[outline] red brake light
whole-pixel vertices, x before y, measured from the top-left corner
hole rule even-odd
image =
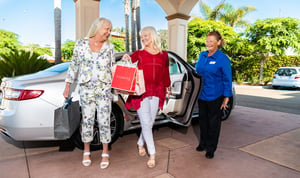
[[[274,78],[276,78],[275,74],[273,77]]]
[[[42,95],[44,91],[42,90],[28,90],[16,89],[8,88],[4,88],[3,93],[3,97],[4,99],[13,100],[22,100],[33,99],[38,97]]]
[[[300,79],[300,76],[296,76],[295,79]]]

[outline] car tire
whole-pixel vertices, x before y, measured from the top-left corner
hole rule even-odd
[[[110,123],[111,129],[111,140],[110,145],[114,143],[119,137],[123,132],[124,124],[124,120],[123,116],[122,111],[117,104],[113,103],[112,106],[111,118],[110,119],[111,125]],[[93,151],[99,150],[102,149],[102,144],[100,141],[98,125],[95,118],[94,133],[94,138],[90,145],[90,150]],[[75,147],[76,147],[82,150],[84,149],[84,144],[81,139],[81,127],[79,127],[73,135],[72,134],[71,140]]]
[[[227,109],[226,110],[222,109],[222,114],[221,121],[225,121],[224,120],[228,119],[229,116],[233,107],[233,97],[231,97],[230,96],[229,101],[227,105]]]

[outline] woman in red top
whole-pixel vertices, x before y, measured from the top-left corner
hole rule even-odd
[[[167,89],[170,85],[169,66],[168,59],[168,55],[166,51],[162,51],[161,46],[160,40],[155,29],[152,27],[145,27],[141,30],[140,34],[143,48],[134,52],[134,53],[130,55],[125,54],[121,60],[127,60],[131,59],[132,63],[138,61],[138,68],[143,70],[146,92],[140,96],[136,96],[130,95],[125,103],[125,107],[128,109],[132,107],[137,111],[140,121],[142,130],[139,139],[137,143],[140,156],[146,156],[146,151],[144,145],[146,142],[147,149],[150,157],[147,163],[147,167],[151,168],[155,167],[155,149],[152,131],[152,129],[158,110],[158,108],[162,109],[164,102],[166,98]]]

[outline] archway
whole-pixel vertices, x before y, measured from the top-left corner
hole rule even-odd
[[[168,21],[168,31],[169,37],[168,44],[169,50],[174,52],[186,60],[187,52],[187,24],[190,17],[189,15],[191,11],[195,5],[199,0],[155,0],[162,8],[167,15],[166,17]],[[84,37],[87,32],[90,25],[95,18],[99,17],[99,12],[100,0],[74,0],[76,7],[76,39]]]

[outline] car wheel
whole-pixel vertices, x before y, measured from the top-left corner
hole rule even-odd
[[[124,120],[123,115],[121,110],[117,104],[113,103],[112,108],[111,116],[110,120],[111,134],[111,140],[110,145],[114,143],[118,138],[123,131],[124,125]],[[90,147],[91,151],[99,150],[102,149],[102,144],[100,140],[99,126],[95,119],[94,129],[93,133],[94,137],[93,141],[91,143]],[[75,146],[83,151],[84,145],[81,139],[81,125],[73,135],[72,134],[71,140],[74,145]]]
[[[226,110],[222,109],[222,116],[221,120],[223,121],[227,119],[228,119],[229,116],[233,107],[233,97],[231,97],[230,96],[229,101],[227,105],[227,109]]]

